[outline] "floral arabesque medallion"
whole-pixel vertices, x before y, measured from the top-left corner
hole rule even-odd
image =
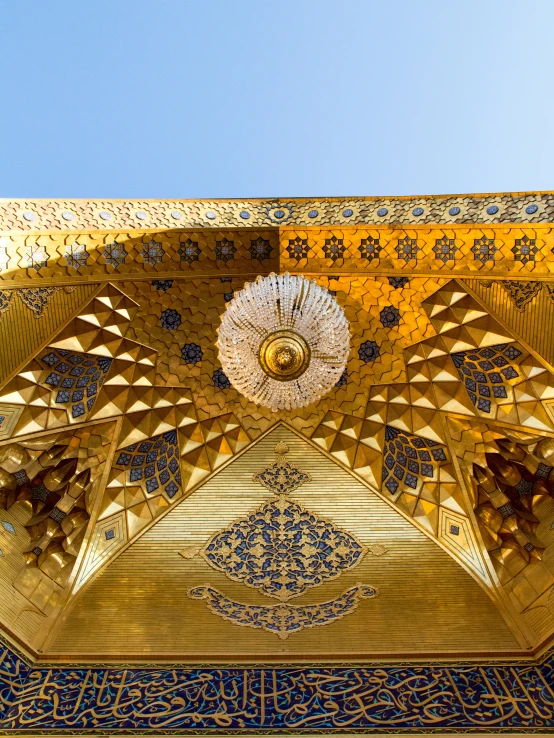
[[[263,594],[284,601],[302,594],[309,588],[323,584],[358,564],[367,550],[354,536],[308,510],[298,503],[287,498],[288,494],[305,482],[310,481],[311,477],[287,462],[283,454],[288,450],[284,444],[279,444],[276,449],[279,459],[276,463],[254,476],[254,480],[259,482],[279,496],[277,500],[270,500],[247,516],[212,537],[201,552],[202,557],[215,569],[224,573],[231,579],[260,590]]]
[[[357,584],[331,600],[317,604],[289,604],[287,600],[301,595],[311,588],[324,584],[356,566],[368,551],[380,556],[387,550],[381,545],[365,547],[357,538],[287,497],[296,489],[311,480],[311,476],[289,463],[285,457],[289,447],[279,442],[275,448],[278,460],[252,478],[278,496],[214,535],[202,549],[188,548],[179,553],[188,560],[198,554],[214,569],[225,574],[229,579],[257,589],[263,594],[281,601],[279,605],[254,605],[235,601],[208,584],[190,589],[189,598],[206,600],[209,611],[237,625],[264,630],[285,639],[290,634],[308,628],[329,624],[357,610],[359,599],[378,597],[378,589],[362,584]]]
[[[299,504],[281,497],[275,501],[269,501],[247,518],[236,522],[227,529],[214,535],[200,554],[212,567],[224,573],[231,579],[261,590],[264,594],[284,601],[300,595],[310,588],[337,577],[344,571],[353,567],[362,559],[365,549],[353,536],[305,509]]]
[[[304,629],[328,624],[340,619],[356,610],[360,599],[372,599],[378,596],[377,588],[358,584],[330,601],[319,604],[292,606],[283,603],[269,606],[247,605],[233,601],[214,588],[207,585],[192,588],[189,593],[190,598],[206,600],[210,611],[235,624],[264,630],[285,639],[292,633],[298,632]]]

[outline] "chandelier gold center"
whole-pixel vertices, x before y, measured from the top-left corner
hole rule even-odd
[[[258,355],[260,366],[267,375],[279,381],[290,381],[299,377],[306,371],[310,362],[310,349],[303,337],[291,330],[281,330],[270,333],[263,341],[260,346]]]
[[[336,385],[345,369],[350,347],[349,327],[344,312],[331,293],[315,282],[298,275],[278,275],[273,273],[246,285],[227,305],[218,330],[219,357],[223,372],[233,386],[250,400],[276,411],[304,407],[318,400]]]

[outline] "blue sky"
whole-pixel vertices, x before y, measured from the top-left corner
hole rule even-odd
[[[553,101],[554,89],[553,0],[279,0],[92,0],[88,2],[23,0],[3,3],[0,30],[2,113],[0,120],[0,197],[184,198],[422,194],[554,189]]]

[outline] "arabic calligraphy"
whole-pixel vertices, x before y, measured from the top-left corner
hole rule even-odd
[[[207,600],[208,606],[211,611],[236,624],[264,630],[276,634],[282,639],[286,639],[289,634],[308,628],[331,623],[353,612],[358,606],[359,598],[375,598],[379,594],[375,588],[364,585],[358,585],[349,589],[341,595],[327,602],[310,605],[294,605],[282,603],[268,606],[252,605],[235,602],[214,588],[208,585],[191,588],[188,593],[191,598]]]
[[[269,732],[332,730],[354,732],[405,730],[425,732],[448,729],[485,731],[514,728],[520,731],[554,731],[554,659],[535,665],[347,667],[209,668],[136,668],[81,667],[34,668],[27,665],[6,646],[0,654],[0,732],[99,731],[158,731],[182,733],[225,729],[231,733],[257,729]]]

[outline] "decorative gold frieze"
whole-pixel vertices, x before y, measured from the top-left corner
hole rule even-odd
[[[0,201],[0,225],[3,230],[16,232],[65,231],[93,229],[108,230],[112,229],[200,227],[217,230],[223,227],[306,226],[323,223],[347,226],[352,223],[409,223],[413,224],[460,223],[530,223],[551,222],[554,214],[554,195],[550,192],[533,193],[508,193],[464,195],[443,195],[408,197],[305,198],[233,200],[46,200],[4,199]]]
[[[372,599],[378,596],[378,591],[373,587],[365,585],[358,585],[349,589],[339,596],[330,601],[316,604],[295,605],[287,603],[282,603],[275,605],[256,605],[240,603],[232,600],[213,587],[208,585],[192,588],[189,592],[189,596],[194,599],[201,599],[206,601],[211,612],[229,621],[234,625],[244,626],[263,630],[278,635],[280,639],[286,639],[290,634],[299,632],[306,628],[311,628],[332,623],[350,614],[357,608],[360,599]]]
[[[554,232],[550,224],[517,224],[385,225],[372,223],[340,226],[283,226],[264,229],[141,230],[139,223],[136,230],[35,234],[13,233],[2,237],[4,258],[0,263],[0,281],[5,288],[73,285],[92,280],[101,281],[128,279],[159,279],[234,276],[243,280],[274,272],[309,275],[408,275],[475,277],[487,280],[507,279],[520,282],[549,280],[554,276]],[[533,245],[533,259],[520,257],[525,240]]]

